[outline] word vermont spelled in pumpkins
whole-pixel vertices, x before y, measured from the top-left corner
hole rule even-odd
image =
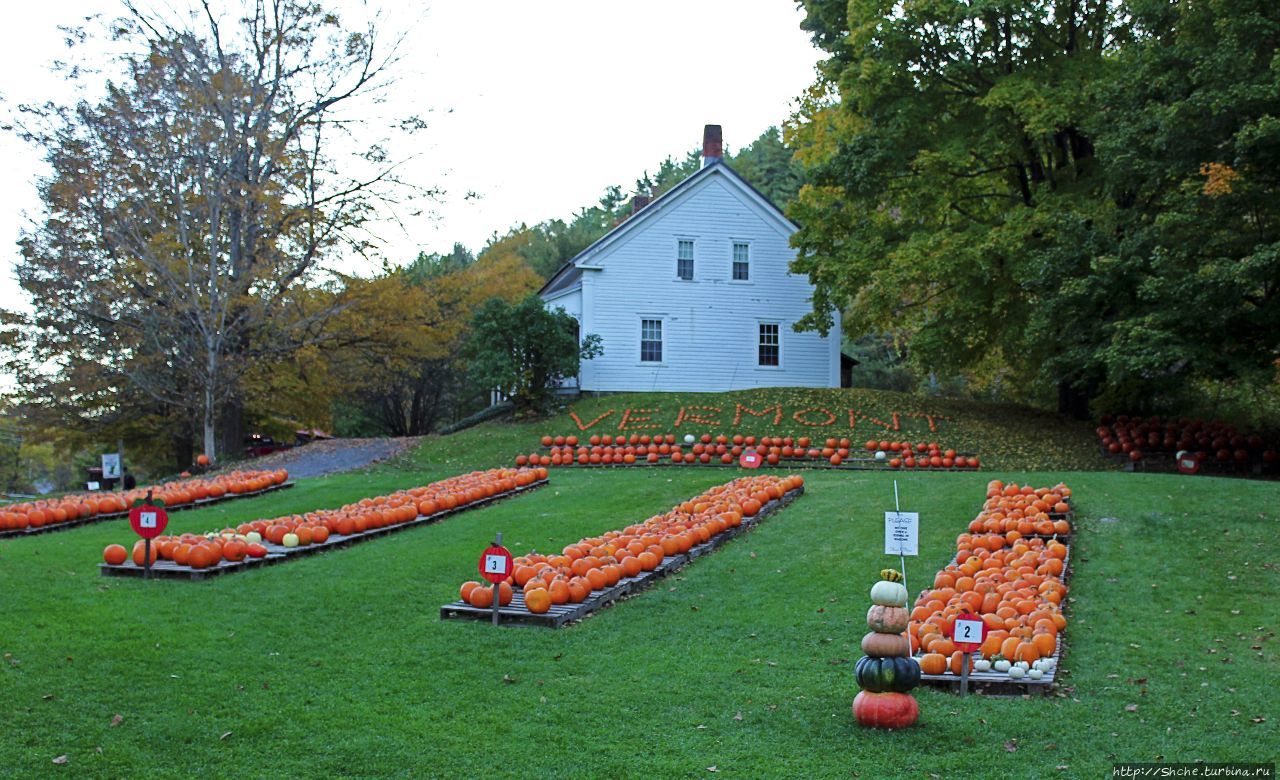
[[[920,667],[911,655],[911,645],[905,633],[910,616],[906,608],[907,592],[899,571],[885,568],[881,573],[881,579],[871,589],[872,605],[867,614],[867,625],[872,630],[863,637],[861,647],[865,655],[855,665],[855,679],[861,690],[854,699],[852,709],[857,723],[866,727],[895,729],[913,725],[918,717],[918,704],[908,692],[920,681]]]

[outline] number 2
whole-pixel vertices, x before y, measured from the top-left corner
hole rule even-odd
[[[977,641],[980,634],[980,629],[977,623],[969,621],[961,621],[957,625],[960,640],[968,642],[973,641]]]

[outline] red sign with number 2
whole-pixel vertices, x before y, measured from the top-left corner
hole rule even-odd
[[[967,653],[978,650],[986,637],[987,629],[985,622],[973,614],[965,613],[956,617],[953,626],[953,641],[957,649]]]

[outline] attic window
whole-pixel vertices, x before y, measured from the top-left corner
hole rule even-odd
[[[692,280],[694,271],[694,244],[693,240],[687,240],[683,239],[678,241],[677,252],[677,278],[684,280]]]
[[[746,243],[733,243],[732,268],[732,280],[739,281],[746,281],[750,280],[749,245]]]

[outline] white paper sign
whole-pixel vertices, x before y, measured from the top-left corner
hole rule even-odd
[[[918,556],[918,513],[912,512],[885,512],[885,555]]]
[[[157,512],[139,512],[139,526],[142,528],[157,528]]]
[[[118,479],[121,475],[120,455],[118,453],[102,454],[102,471],[104,479]]]
[[[91,491],[96,491],[100,489],[100,483],[96,481],[89,481],[87,484],[87,489]]]
[[[954,621],[953,637],[953,641],[980,644],[982,641],[982,630],[983,624],[981,621],[959,620]]]
[[[501,555],[495,555],[491,554],[485,556],[485,569],[486,573],[497,574],[506,574],[506,558]]]

